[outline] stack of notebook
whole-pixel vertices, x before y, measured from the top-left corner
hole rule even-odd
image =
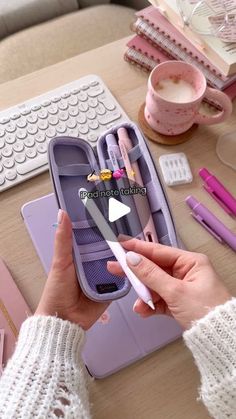
[[[133,25],[133,29],[136,34],[127,44],[127,49],[124,56],[127,61],[147,71],[151,71],[157,64],[171,59],[184,61],[195,65],[204,73],[209,85],[223,91],[228,94],[232,100],[236,95],[236,74],[233,70],[234,68],[233,64],[227,67],[227,71],[228,75],[208,58],[199,45],[194,44],[181,30],[172,23],[170,18],[163,15],[157,7],[150,6],[136,13],[136,20]],[[235,70],[236,71],[236,43],[235,45]]]

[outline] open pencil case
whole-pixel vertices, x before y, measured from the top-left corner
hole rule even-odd
[[[125,296],[130,291],[130,283],[126,277],[120,277],[110,274],[107,269],[107,261],[115,259],[105,239],[86,210],[79,195],[79,190],[83,188],[92,193],[97,192],[96,204],[108,221],[108,199],[107,191],[121,190],[122,185],[125,191],[131,183],[125,174],[122,179],[114,178],[113,163],[109,157],[106,140],[108,135],[112,134],[114,139],[118,141],[117,132],[120,127],[125,128],[131,141],[132,146],[128,153],[129,160],[131,164],[137,163],[142,178],[143,188],[146,192],[145,201],[154,224],[156,234],[160,243],[176,247],[180,247],[170,209],[156,169],[141,131],[135,124],[127,122],[113,127],[107,131],[98,139],[97,150],[92,148],[89,143],[80,138],[62,137],[56,137],[49,143],[48,155],[51,177],[58,206],[67,212],[72,222],[73,236],[73,249],[75,265],[79,282],[84,293],[91,299],[97,301],[111,301]],[[137,201],[132,194],[130,195],[115,196],[116,199],[130,208],[130,213],[109,224],[117,237],[119,233],[124,233],[140,239],[144,239]],[[101,180],[92,182],[87,180],[90,174],[94,174],[97,180],[105,168],[107,172]],[[119,154],[116,162],[121,170],[125,170],[125,162]]]

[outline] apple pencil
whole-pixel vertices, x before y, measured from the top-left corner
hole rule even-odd
[[[99,209],[95,203],[93,199],[89,199],[87,196],[87,190],[84,188],[79,188],[79,196],[100,231],[117,260],[120,264],[123,270],[136,292],[140,298],[154,310],[155,308],[150,292],[146,286],[140,281],[128,266],[126,262],[126,255],[125,251],[121,245],[118,241],[115,235]]]
[[[136,183],[142,187],[144,186],[141,174],[139,168],[138,163],[136,162],[131,163],[129,158],[128,153],[133,147],[132,143],[125,128],[119,128],[117,132],[119,140],[118,143],[128,177],[129,180]],[[143,198],[141,203],[138,195],[134,195],[134,198],[139,217],[142,227],[144,235],[146,241],[153,242],[158,242],[158,238],[157,236],[155,227],[147,199]]]

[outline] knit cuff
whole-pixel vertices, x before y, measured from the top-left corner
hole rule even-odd
[[[31,363],[36,361],[45,363],[58,362],[63,365],[70,363],[76,365],[81,361],[81,352],[84,341],[85,333],[80,326],[56,317],[48,316],[35,316],[30,317],[22,324],[19,335],[14,357],[14,363],[19,359],[22,363],[22,358],[29,359]]]
[[[219,384],[226,378],[231,379],[229,378],[236,374],[236,360],[235,356],[236,352],[236,298],[234,298],[222,305],[218,306],[213,310],[208,313],[205,317],[194,323],[191,329],[184,332],[183,336],[186,344],[193,354],[197,365],[200,371],[202,380],[202,385],[211,387]]]

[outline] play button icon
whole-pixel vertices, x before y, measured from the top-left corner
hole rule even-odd
[[[110,198],[108,204],[108,216],[109,222],[113,222],[121,218],[131,212],[131,208],[119,201],[114,198]]]

